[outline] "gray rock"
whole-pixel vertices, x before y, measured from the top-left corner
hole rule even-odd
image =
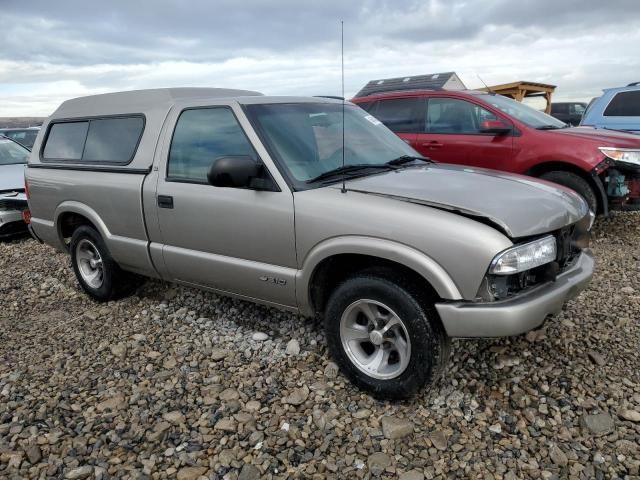
[[[185,416],[179,411],[174,411],[170,412],[167,412],[162,415],[163,419],[172,424],[177,425],[183,424],[185,420]]]
[[[367,409],[360,409],[353,413],[353,417],[357,419],[364,419],[370,417],[372,413],[371,410]]]
[[[220,430],[228,432],[235,432],[237,428],[237,424],[235,420],[233,419],[232,419],[225,418],[221,419],[216,423],[214,428],[217,430]]]
[[[269,337],[266,333],[260,332],[255,332],[252,336],[252,340],[263,342],[261,341],[266,341]]]
[[[195,467],[184,467],[179,470],[177,474],[177,480],[196,480],[200,477],[206,474],[208,469],[205,467]]]
[[[614,422],[612,417],[605,413],[599,413],[597,414],[583,414],[580,421],[582,427],[597,436],[604,435],[612,432],[614,428]]]
[[[251,464],[244,464],[238,476],[238,480],[259,480],[261,477],[261,473],[259,469],[255,466]]]
[[[228,356],[230,352],[228,350],[219,348],[213,348],[210,357],[212,360],[217,362],[222,360]]]
[[[65,472],[64,478],[70,480],[78,480],[88,478],[93,475],[94,471],[94,466],[85,465],[85,466],[78,467]]]
[[[31,444],[25,451],[28,461],[33,465],[39,463],[42,458],[41,448],[36,444]]]
[[[403,473],[399,475],[398,480],[424,480],[424,475],[421,471],[417,470],[412,470]]]
[[[127,352],[127,348],[125,344],[123,343],[119,343],[112,345],[110,348],[111,353],[115,356],[119,358],[123,358],[125,357]]]
[[[407,436],[413,434],[413,423],[406,419],[389,416],[384,416],[381,421],[383,433],[387,439],[399,439]]]
[[[387,467],[391,465],[391,458],[386,454],[381,452],[377,452],[369,456],[367,461],[367,465],[372,475],[376,476],[380,476],[384,472]]]
[[[329,362],[326,366],[324,370],[324,374],[326,378],[331,379],[336,378],[338,374],[339,370],[339,367],[333,362]]]
[[[300,354],[301,349],[299,341],[296,339],[291,339],[287,344],[286,348],[286,352],[288,355],[295,356]]]
[[[293,405],[300,405],[308,399],[310,392],[309,388],[305,385],[302,387],[296,389],[287,396],[284,401],[288,404]]]
[[[627,420],[633,422],[640,422],[640,412],[638,411],[633,410],[629,409],[622,409],[618,414],[619,417],[625,420]]]
[[[114,411],[122,409],[126,407],[126,398],[122,395],[116,395],[109,398],[99,403],[96,407],[96,411],[101,412],[108,411],[106,410]]]
[[[549,450],[549,456],[554,464],[561,466],[566,466],[568,463],[568,458],[566,454],[562,450],[560,447],[554,444]]]
[[[490,431],[494,433],[499,434],[503,431],[502,430],[501,424],[497,423],[490,426],[489,427],[489,431]]]
[[[591,361],[595,364],[599,366],[603,366],[607,363],[605,357],[596,351],[590,350],[589,352],[588,350],[588,355]]]
[[[230,388],[222,391],[219,395],[219,399],[226,402],[239,399],[240,397],[239,392],[234,389]]]
[[[445,451],[447,449],[448,443],[446,435],[441,431],[434,431],[429,437],[432,443],[435,448],[441,451]]]

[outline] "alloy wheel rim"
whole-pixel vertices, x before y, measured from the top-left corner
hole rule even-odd
[[[398,377],[407,369],[411,356],[411,343],[406,327],[400,318],[392,309],[380,302],[368,299],[360,299],[349,305],[342,314],[340,322],[340,335],[343,349],[353,364],[361,371],[371,377],[378,379],[390,379]]]
[[[86,239],[82,239],[78,244],[76,248],[76,258],[79,272],[82,278],[87,285],[96,290],[102,286],[104,279],[104,268],[102,258],[96,246],[90,241]]]

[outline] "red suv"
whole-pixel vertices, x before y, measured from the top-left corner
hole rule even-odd
[[[368,111],[423,155],[435,161],[495,169],[538,177],[572,188],[584,197],[593,211],[607,215],[612,205],[636,208],[640,205],[640,136],[611,130],[582,127],[572,128],[560,121],[521,103],[497,94],[473,91],[419,90],[376,92],[355,98],[351,101]]]

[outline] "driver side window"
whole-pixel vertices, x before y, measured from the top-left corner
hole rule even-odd
[[[481,107],[466,101],[452,98],[432,98],[428,99],[425,131],[429,133],[466,134],[479,134],[481,122],[488,120],[497,120],[496,115],[489,111]]]
[[[167,174],[168,180],[201,183],[207,184],[207,174],[212,164],[217,158],[225,156],[249,156],[257,160],[257,155],[232,111],[230,107],[208,107],[204,108],[187,109],[181,113],[176,125],[172,140],[169,154]]]

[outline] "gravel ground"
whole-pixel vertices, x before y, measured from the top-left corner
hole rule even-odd
[[[79,290],[67,257],[29,239],[0,244],[0,478],[176,478],[180,479],[335,478],[478,478],[493,479],[540,478],[640,478],[640,214],[628,213],[597,223],[594,249],[599,263],[591,288],[567,306],[566,311],[540,331],[511,339],[455,342],[451,364],[438,385],[409,402],[396,403],[376,401],[351,386],[329,361],[320,324],[285,312],[149,280],[131,299],[97,305]]]

